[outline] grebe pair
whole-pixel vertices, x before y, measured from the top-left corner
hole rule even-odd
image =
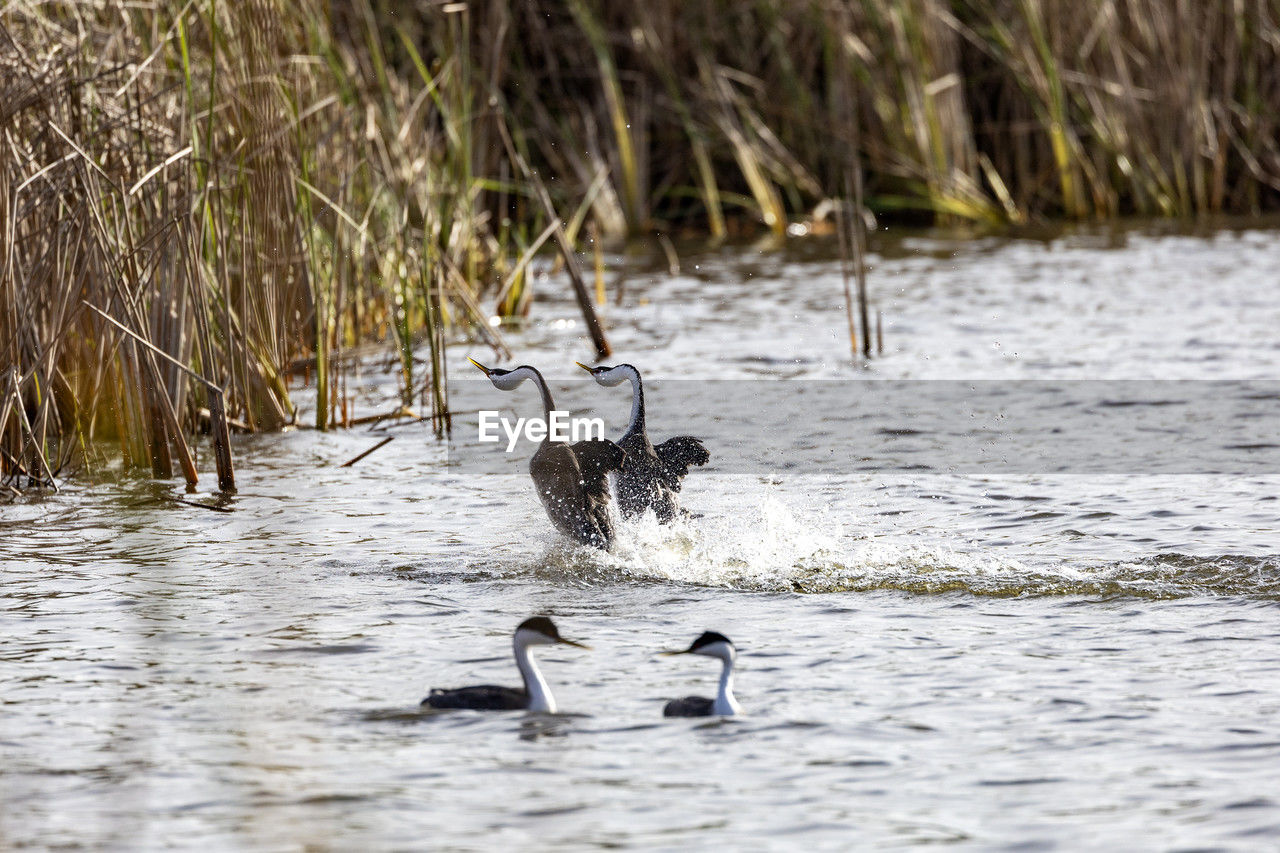
[[[432,689],[421,705],[437,709],[503,710],[525,710],[555,714],[557,707],[548,685],[532,657],[532,647],[540,645],[563,644],[586,649],[591,647],[562,637],[554,623],[548,617],[533,617],[522,622],[516,629],[513,640],[514,656],[523,681],[523,687],[515,688],[493,685],[482,685],[452,689]],[[718,632],[703,632],[686,650],[661,652],[665,655],[694,654],[717,658],[723,662],[717,695],[714,699],[695,696],[672,700],[664,706],[664,717],[732,716],[743,712],[732,692],[733,666],[736,659],[736,650],[731,641]]]
[[[654,447],[646,431],[642,381],[638,370],[630,364],[593,368],[578,363],[602,386],[611,387],[630,381],[633,394],[630,424],[617,444],[604,438],[567,444],[552,441],[549,429],[530,461],[530,473],[544,508],[556,528],[580,543],[608,550],[615,536],[608,510],[609,497],[608,474],[617,470],[619,506],[623,516],[629,519],[652,508],[663,524],[683,513],[676,497],[691,465],[704,465],[710,458],[700,439],[688,436],[674,437]],[[532,380],[540,392],[547,424],[555,405],[545,380],[537,369],[525,364],[510,370],[489,368],[470,358],[498,390],[511,391],[527,380]]]

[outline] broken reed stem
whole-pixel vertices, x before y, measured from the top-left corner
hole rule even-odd
[[[851,285],[851,275],[850,266],[852,262],[850,244],[852,226],[849,221],[848,204],[841,204],[836,207],[837,234],[840,256],[840,266],[843,288],[845,309],[852,359],[856,362],[858,358],[858,339],[854,316],[854,298]]]
[[[517,150],[504,121],[498,121],[497,125],[508,153],[532,188],[547,218],[555,227],[553,233],[562,256],[573,288],[574,294],[596,351],[597,360],[608,358],[612,351],[593,305],[574,252],[544,184]]]
[[[602,360],[610,356],[612,351],[592,302],[574,251],[557,216],[545,187],[535,174],[529,173],[528,177],[532,179],[535,192],[546,214],[556,225],[554,235],[564,261],[566,271],[569,276],[577,302],[595,349],[597,360]]]
[[[224,493],[231,494],[236,492],[234,465],[230,447],[229,425],[224,392],[221,387],[199,375],[198,381],[204,386],[209,407],[211,432],[219,490]],[[187,280],[195,306],[198,345],[202,367],[209,371],[214,360],[208,310],[202,283],[198,271],[191,262],[196,255],[190,251],[187,255],[188,265]]]
[[[42,445],[38,442],[36,434],[31,425],[21,398],[19,376],[16,368],[11,368],[10,376],[11,390],[20,419],[21,426],[25,431],[26,438],[24,442],[24,446],[29,442],[32,449],[32,454],[37,460],[47,479],[48,484],[56,493],[60,491],[48,462]],[[28,481],[34,479],[39,483],[39,478],[33,478],[27,473]]]
[[[599,228],[597,223],[593,219],[587,229],[593,252],[593,266],[596,302],[597,306],[604,307],[607,303],[607,297],[604,276],[604,259]]]
[[[387,436],[376,444],[339,466],[344,468],[352,466],[384,446],[394,440],[395,436]]]
[[[140,335],[122,324],[106,312],[83,300],[84,305],[92,310],[135,341],[135,342],[154,354],[164,359],[185,373],[191,378],[210,388],[217,389],[216,385],[168,354],[156,347]]]
[[[433,273],[421,272],[426,292],[425,305],[431,368],[429,384],[432,429],[438,440],[451,432],[451,418],[447,409],[447,388],[444,378],[445,357],[443,335],[443,325],[440,320],[441,304],[438,287],[433,287],[431,282],[443,274],[439,269]]]
[[[669,237],[663,233],[659,233],[657,236],[658,241],[667,260],[668,274],[673,277],[678,276],[681,271],[680,261],[674,245]]]
[[[869,322],[865,254],[866,245],[861,162],[855,157],[853,188],[853,230],[851,235],[852,241],[854,269],[856,277],[860,324],[864,358],[871,359],[871,340]]]
[[[235,511],[230,507],[188,500],[174,496],[166,496],[166,500],[195,508],[199,508],[211,511],[225,513],[231,513]]]
[[[128,336],[151,356],[158,356],[204,386],[208,392],[211,421],[213,432],[220,490],[235,491],[229,448],[229,433],[221,388],[154,345],[104,311],[82,299],[83,304]],[[198,481],[198,475],[180,426],[166,395],[156,404],[162,419],[181,449],[180,458],[187,483],[193,487]],[[158,381],[158,370],[152,358],[149,364],[149,370],[155,373]],[[202,310],[197,312],[198,322],[208,323]],[[162,393],[157,382],[157,392]]]

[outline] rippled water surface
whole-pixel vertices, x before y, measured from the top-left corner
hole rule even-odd
[[[551,536],[517,453],[469,446],[478,407],[533,414],[532,388],[505,395],[481,383],[455,382],[455,442],[441,447],[421,424],[391,427],[396,440],[349,469],[338,466],[380,440],[382,428],[239,438],[239,494],[230,500],[106,472],[70,481],[62,493],[0,505],[0,847],[459,849],[624,847],[764,849],[957,844],[979,848],[1274,848],[1280,841],[1280,480],[1276,410],[1280,394],[1280,232],[1235,229],[1205,236],[1129,231],[1034,240],[955,241],[928,235],[879,246],[870,279],[885,319],[885,355],[865,368],[850,365],[839,269],[822,245],[684,252],[680,275],[619,258],[608,317],[617,354],[652,376],[650,433],[698,432],[714,460],[687,480],[684,503],[702,516],[663,528],[649,520],[626,525],[612,554],[586,552]],[[545,612],[593,651],[547,650],[540,655],[562,715],[420,713],[427,687],[519,680],[509,657],[510,629],[527,615]],[[542,366],[568,407],[604,417],[612,435],[627,420],[627,391],[586,386],[571,363],[588,355],[564,280],[548,277],[528,327],[503,330],[519,359]],[[710,627],[741,647],[738,695],[749,716],[725,721],[662,720],[664,699],[714,689],[715,661],[657,657]],[[391,409],[395,383],[370,364],[352,383],[360,413]],[[454,377],[468,378],[465,356],[489,353],[459,345],[450,354]],[[221,506],[223,513],[173,502],[174,497]]]

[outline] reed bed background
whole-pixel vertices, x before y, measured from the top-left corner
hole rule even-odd
[[[282,0],[10,0],[0,7],[0,480],[8,490],[55,483],[67,465],[99,464],[117,448],[127,465],[197,480],[197,432],[208,431],[221,487],[235,488],[227,431],[277,429],[298,420],[291,393],[300,377],[316,388],[315,428],[352,422],[344,367],[370,347],[395,351],[405,409],[448,430],[444,345],[463,335],[506,349],[490,318],[524,316],[533,296],[529,262],[541,248],[558,248],[590,325],[593,301],[574,253],[643,233],[689,231],[719,239],[766,228],[782,236],[789,222],[855,206],[921,221],[1013,224],[1036,218],[1258,212],[1280,203],[1280,0],[782,0],[610,3],[603,0],[434,2]]]

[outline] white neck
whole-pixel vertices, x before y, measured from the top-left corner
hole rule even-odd
[[[716,698],[713,707],[713,714],[721,716],[737,715],[743,711],[733,695],[733,658],[727,656],[723,659],[723,664]]]
[[[643,392],[641,378],[637,370],[628,365],[618,368],[627,378],[631,384],[633,394],[630,421],[624,435],[644,430],[644,409]]]
[[[533,659],[531,647],[523,637],[517,635],[514,641],[514,653],[517,666],[521,674],[529,699],[528,710],[539,712],[556,713],[556,704],[549,687]]]
[[[554,405],[547,385],[541,374],[534,368],[526,365],[517,368],[501,376],[490,377],[492,384],[500,390],[513,390],[525,381],[530,380],[536,384],[540,393],[544,409],[544,420],[549,423]]]

